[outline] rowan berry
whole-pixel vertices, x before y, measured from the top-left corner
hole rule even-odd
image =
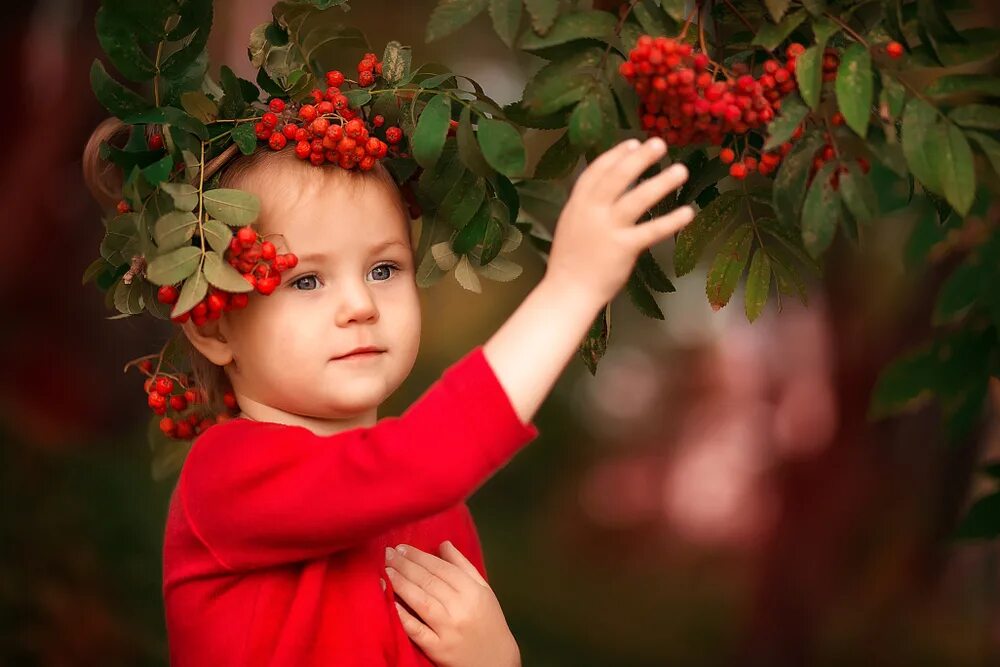
[[[901,57],[904,53],[904,48],[902,44],[896,41],[891,41],[886,47],[886,51],[889,57],[893,59],[897,59]]]
[[[724,164],[730,164],[734,162],[735,158],[735,153],[731,148],[725,148],[720,151],[719,156],[720,161]]]
[[[273,133],[269,139],[269,145],[271,149],[275,150],[279,150],[285,147],[287,143],[287,139],[285,135],[281,133]]]
[[[177,302],[179,294],[178,289],[172,285],[164,285],[159,288],[157,294],[157,298],[160,303],[171,305]]]
[[[286,105],[284,100],[280,98],[272,98],[269,103],[269,110],[275,113],[280,113],[284,110]]]

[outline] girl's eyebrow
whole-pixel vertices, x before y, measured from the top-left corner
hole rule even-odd
[[[377,253],[395,245],[405,248],[409,247],[406,244],[398,240],[390,239],[377,244],[370,248],[370,253]],[[328,258],[325,253],[308,253],[297,257],[300,263],[322,261]]]

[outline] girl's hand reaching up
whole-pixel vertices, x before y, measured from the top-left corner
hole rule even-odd
[[[693,219],[695,211],[689,206],[681,206],[667,214],[641,224],[635,224],[638,218],[686,181],[689,172],[683,164],[675,164],[628,190],[630,185],[649,167],[666,153],[666,143],[658,137],[642,143],[635,139],[622,142],[600,155],[581,173],[557,222],[545,276],[563,287],[581,294],[598,306],[610,301],[626,282],[640,253],[676,232]]]
[[[396,550],[388,547],[386,551],[386,569],[396,594],[421,618],[416,617],[397,602],[396,606],[405,632],[438,667],[521,667],[519,649],[508,627],[495,595],[473,564],[464,557],[449,540],[440,545],[441,558],[407,545],[399,545]]]

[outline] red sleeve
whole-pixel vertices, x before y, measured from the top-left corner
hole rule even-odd
[[[222,566],[236,571],[315,558],[365,541],[393,527],[438,513],[466,499],[539,433],[534,423],[521,422],[479,345],[445,370],[440,378],[399,417],[385,417],[370,427],[358,428],[328,436],[318,436],[303,427],[240,419],[210,429],[194,443],[183,468],[179,487],[191,526]]]

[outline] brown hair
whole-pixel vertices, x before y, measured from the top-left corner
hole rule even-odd
[[[91,135],[84,149],[82,161],[84,179],[93,196],[105,211],[111,211],[122,198],[123,175],[120,167],[100,158],[100,145],[105,142],[120,148],[127,139],[130,126],[115,118],[109,118],[102,122]],[[205,165],[205,178],[218,172],[217,183],[220,188],[240,188],[257,169],[277,165],[281,160],[288,166],[294,161],[304,168],[315,169],[313,165],[294,156],[291,149],[274,151],[260,144],[253,153],[246,155],[238,153],[234,145]],[[197,385],[203,389],[208,408],[213,414],[224,410],[223,394],[232,387],[224,367],[216,365],[199,352],[183,332],[178,332],[180,348],[189,361],[192,375]],[[339,177],[348,178],[353,188],[373,181],[386,187],[394,194],[394,200],[406,219],[410,220],[407,204],[393,177],[380,162],[376,160],[376,165],[371,171],[349,170],[327,163],[319,167],[333,170]],[[151,126],[147,126],[147,137],[152,133]]]

